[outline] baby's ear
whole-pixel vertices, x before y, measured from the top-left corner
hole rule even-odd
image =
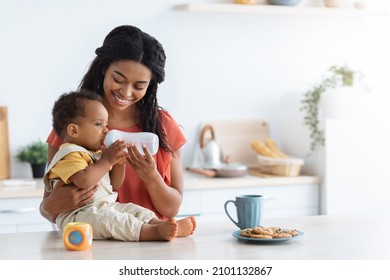
[[[67,128],[67,132],[70,137],[77,137],[78,135],[78,125],[73,123],[69,124],[68,124]]]

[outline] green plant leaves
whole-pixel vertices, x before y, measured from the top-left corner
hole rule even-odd
[[[37,140],[28,145],[25,146],[19,149],[18,152],[16,156],[18,160],[22,162],[26,162],[34,164],[39,164],[46,163],[47,161],[47,156],[48,148],[47,144],[41,141],[42,140]]]
[[[312,152],[320,145],[324,145],[325,141],[324,133],[320,126],[319,118],[318,114],[319,112],[318,108],[321,100],[322,95],[325,91],[329,89],[333,89],[337,87],[346,86],[353,86],[355,75],[358,73],[347,66],[331,66],[328,70],[327,75],[324,75],[323,79],[315,85],[309,90],[305,93],[301,102],[301,106],[300,110],[305,112],[303,120],[304,125],[307,126],[310,132],[311,143],[310,144],[310,152]]]

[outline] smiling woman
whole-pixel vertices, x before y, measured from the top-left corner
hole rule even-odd
[[[124,132],[150,132],[156,134],[159,140],[159,150],[153,157],[145,147],[144,149],[145,157],[140,153],[134,145],[130,146],[125,172],[125,178],[118,191],[118,202],[126,203],[131,202],[153,211],[159,219],[168,220],[178,214],[181,205],[183,190],[183,179],[181,157],[181,147],[185,144],[186,140],[179,126],[169,113],[158,105],[157,98],[158,85],[165,79],[165,53],[163,47],[155,38],[133,26],[124,25],[114,28],[105,38],[102,46],[96,49],[96,55],[82,81],[79,88],[96,92],[103,97],[103,103],[108,112],[108,130],[115,129]],[[74,210],[91,202],[94,198],[96,185],[80,190],[74,185],[66,185],[45,193],[41,208],[42,214],[53,222],[58,214]],[[178,226],[177,237],[186,236],[194,232],[196,225],[195,218],[189,217],[177,221]],[[52,132],[48,138],[49,148],[49,163],[63,142],[59,136]]]

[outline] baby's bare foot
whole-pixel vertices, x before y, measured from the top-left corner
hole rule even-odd
[[[190,235],[193,234],[197,226],[195,217],[191,216],[189,217],[187,217],[178,221],[177,220],[178,228],[176,237],[185,237]]]
[[[144,224],[142,225],[139,240],[142,241],[157,241],[162,240],[171,241],[177,234],[178,229],[178,225],[174,219],[170,219],[165,221],[163,220],[154,219],[149,222],[151,223]]]
[[[178,225],[174,219],[170,219],[168,220],[163,222],[156,225],[158,234],[161,239],[161,240],[165,240],[170,241],[177,235],[178,229]]]

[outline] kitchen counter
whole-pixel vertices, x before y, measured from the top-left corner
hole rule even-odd
[[[203,175],[195,174],[188,172],[184,172],[184,186],[185,190],[207,189],[232,188],[239,186],[252,187],[283,185],[308,184],[320,184],[320,177],[312,175],[306,175],[290,177],[268,176],[263,177],[251,175],[249,174],[245,176],[240,177],[224,178],[210,178]]]
[[[211,178],[201,175],[188,172],[184,172],[184,189],[187,190],[233,188],[238,186],[253,187],[264,186],[283,185],[306,184],[319,184],[321,179],[317,176],[278,177],[276,176],[263,177],[248,175],[242,177],[230,178]],[[43,197],[43,179],[16,179],[14,180],[0,180],[0,199],[27,197]]]
[[[0,180],[0,199],[17,198],[33,198],[38,197],[42,198],[44,190],[43,180],[39,178],[40,179],[20,179]]]
[[[119,260],[130,259],[146,260],[159,259],[197,260],[208,259],[221,259],[292,260],[342,260],[346,259],[357,260],[390,260],[390,243],[383,241],[390,229],[390,214],[369,216],[313,216],[265,219],[264,226],[279,226],[285,228],[294,228],[306,234],[298,239],[283,242],[251,243],[237,239],[231,235],[237,228],[228,220],[217,222],[199,222],[198,227],[194,235],[184,238],[178,238],[170,242],[125,242],[110,240],[94,240],[91,249],[86,251],[67,251],[63,245],[59,231],[9,234],[0,234],[0,259],[5,260],[29,259],[62,260],[97,259],[102,260],[115,259]]]

